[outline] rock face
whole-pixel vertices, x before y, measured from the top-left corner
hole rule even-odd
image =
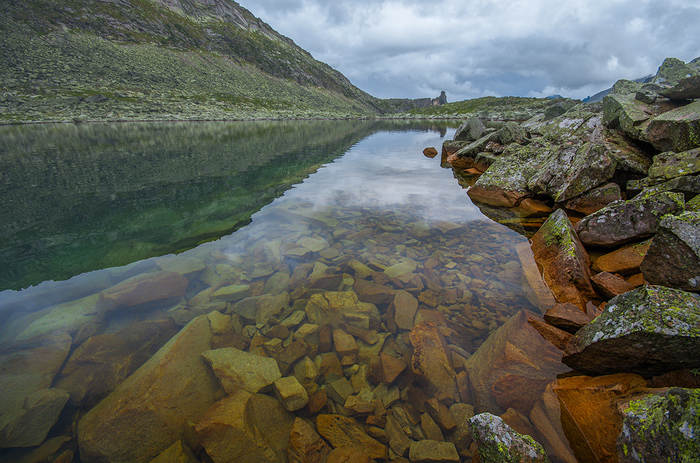
[[[531,437],[520,435],[498,417],[487,413],[474,416],[470,421],[473,436],[478,446],[480,461],[492,463],[503,463],[518,462],[522,463],[539,462],[546,462],[550,461],[542,446]]]
[[[493,333],[465,363],[465,368],[468,372],[476,411],[480,413],[487,412],[500,415],[507,409],[512,407],[527,415],[549,382],[566,369],[561,363],[561,351],[544,339],[528,322],[528,314],[522,310]]]
[[[586,245],[605,246],[613,246],[623,244],[633,240],[640,240],[652,236],[656,231],[663,215],[676,213],[684,211],[684,200],[680,193],[664,192],[656,194],[643,192],[631,200],[614,202],[602,209],[584,218],[576,224],[575,229],[581,241]]]
[[[665,393],[650,395],[642,399],[630,402],[627,407],[623,407],[622,414],[624,418],[622,429],[617,441],[618,458],[621,463],[634,463],[658,461],[692,462],[700,455],[700,421],[697,411],[700,407],[700,389],[689,389],[673,388]]]
[[[700,348],[700,295],[658,286],[645,286],[616,297],[610,301],[601,315],[576,333],[569,343],[562,361],[575,370],[590,375],[610,374],[618,372],[632,372],[646,377],[684,368],[695,368],[700,366],[700,358],[687,354]]]
[[[686,212],[678,216],[667,216],[662,219],[657,232],[641,265],[641,269],[647,281],[652,284],[667,286],[693,292],[700,292],[700,212]]]
[[[578,238],[571,223],[563,210],[559,209],[552,214],[532,238],[532,248],[535,258],[542,270],[544,280],[552,291],[558,302],[563,303],[572,303],[584,310],[587,301],[597,297],[590,280],[590,263],[588,255]]]
[[[210,348],[211,331],[207,317],[203,315],[194,319],[187,325],[139,369],[122,383],[106,398],[88,412],[79,422],[77,431],[81,460],[89,462],[148,462],[183,436],[186,420],[196,423],[214,402],[215,394],[219,386],[214,375],[202,359],[201,354]]]

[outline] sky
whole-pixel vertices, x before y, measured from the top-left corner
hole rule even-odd
[[[444,89],[450,102],[486,96],[518,96],[541,97],[557,94],[574,98],[584,98],[607,88],[620,78],[634,79],[654,74],[665,58],[675,57],[686,62],[700,56],[700,2],[696,0],[238,0],[239,4],[322,61],[343,73],[354,85],[378,98],[412,98],[437,97]]]

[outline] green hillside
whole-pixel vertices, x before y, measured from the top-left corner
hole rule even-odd
[[[0,122],[87,120],[210,119],[367,116],[392,111],[392,103],[375,98],[355,87],[340,73],[320,62],[233,1],[225,0],[4,0],[0,28]]]

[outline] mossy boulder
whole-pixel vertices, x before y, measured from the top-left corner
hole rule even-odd
[[[573,227],[565,212],[560,208],[552,214],[532,238],[532,250],[539,267],[541,267],[544,281],[549,286],[558,302],[563,303],[572,303],[584,310],[587,301],[597,297],[590,280],[590,260],[588,255],[575,232]]]
[[[647,238],[655,234],[662,217],[667,214],[683,212],[684,208],[683,196],[679,193],[667,192],[643,192],[631,200],[614,202],[594,213],[585,217],[575,225],[575,229],[581,241],[586,245],[605,246],[613,246]]]
[[[678,153],[674,152],[665,152],[654,156],[652,165],[649,169],[648,173],[649,177],[667,180],[686,175],[692,175],[700,173],[700,149],[694,149]]]
[[[700,147],[700,101],[696,101],[692,103],[669,111],[654,117],[644,129],[642,139],[649,141],[656,149],[663,151],[673,151],[680,152]]]
[[[459,126],[453,138],[454,141],[474,141],[480,139],[486,130],[486,127],[480,119],[476,117],[472,117]]]
[[[622,430],[617,441],[618,455],[620,463],[661,462],[673,462],[688,463],[697,461],[700,450],[700,416],[697,412],[700,408],[700,389],[671,388],[667,393],[653,394],[641,399],[629,402],[621,411],[624,418]]]
[[[505,423],[501,418],[488,413],[484,413],[474,416],[469,422],[473,437],[477,444],[480,461],[492,463],[517,463],[546,462],[550,461],[541,445],[528,435],[522,435],[518,433]]]
[[[691,63],[687,64],[681,60],[671,57],[665,59],[661,66],[659,68],[656,75],[653,77],[652,82],[658,84],[671,87],[683,80],[694,75],[698,75],[699,73]]]
[[[662,219],[657,233],[641,265],[641,269],[647,281],[654,284],[667,286],[694,292],[700,292],[700,212],[686,212],[678,216],[667,215]]]
[[[569,342],[562,360],[564,364],[582,373],[593,376],[627,372],[649,377],[680,369],[700,367],[700,357],[688,354],[700,350],[700,295],[660,286],[644,286],[614,298],[607,305],[604,312],[578,332]]]

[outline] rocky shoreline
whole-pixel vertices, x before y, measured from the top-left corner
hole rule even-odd
[[[370,212],[340,207],[317,211],[302,203],[286,203],[267,212],[279,218],[274,241],[255,236],[226,253],[205,244],[186,256],[167,256],[108,271],[105,277],[81,287],[62,287],[53,306],[30,307],[31,300],[16,300],[13,315],[0,331],[0,382],[6,398],[0,405],[0,457],[19,462],[237,462],[400,463],[549,461],[570,463],[594,461],[692,461],[698,454],[700,303],[698,283],[700,245],[698,113],[691,111],[700,95],[687,89],[699,73],[696,64],[666,60],[651,87],[621,82],[601,105],[577,105],[564,100],[526,122],[469,119],[443,147],[442,162],[453,169],[475,204],[489,217],[532,238],[530,242],[494,223],[418,222],[408,211]],[[664,98],[681,90],[686,101]]]
[[[700,58],[688,64],[669,57],[649,84],[619,80],[602,104],[579,105],[540,115],[523,123],[503,122],[495,126],[474,117],[463,124],[442,149],[442,161],[469,185],[468,194],[486,215],[523,233],[537,229],[531,239],[531,299],[543,313],[548,326],[539,332],[563,350],[562,362],[575,370],[554,382],[552,389],[561,405],[563,428],[576,460],[547,449],[550,458],[560,461],[694,461],[700,451],[697,414],[700,380],[700,172]],[[485,461],[547,461],[520,448],[500,447],[501,457],[487,456],[478,448]]]

